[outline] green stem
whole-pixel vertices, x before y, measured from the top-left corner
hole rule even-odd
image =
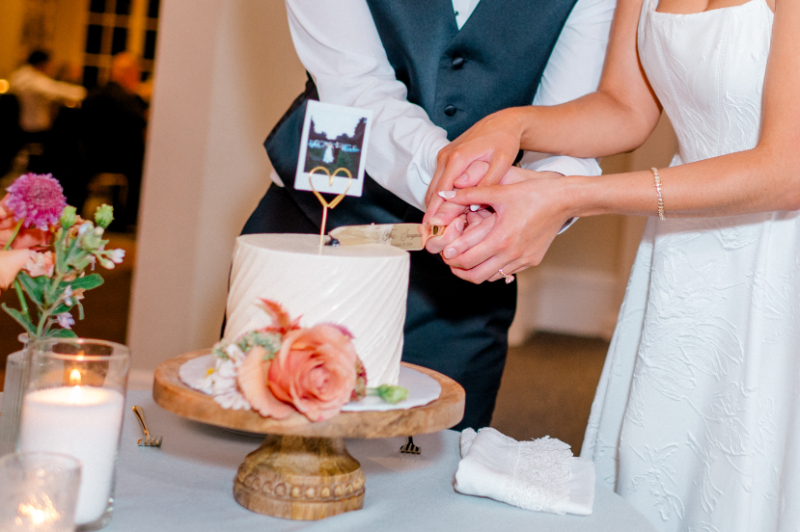
[[[2,250],[6,250],[10,249],[11,245],[20,231],[24,221],[24,217],[23,219],[19,221],[14,230],[11,236],[4,246]]]
[[[22,288],[18,280],[15,277],[14,284],[15,290],[17,294],[20,304],[21,311],[25,314],[30,321],[30,315],[28,307],[23,293]]]

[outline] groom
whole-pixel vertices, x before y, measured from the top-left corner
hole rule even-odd
[[[285,0],[295,48],[310,76],[305,89],[270,133],[264,145],[274,168],[272,185],[244,227],[243,234],[268,232],[320,233],[321,207],[312,193],[293,189],[306,102],[310,99],[373,110],[374,116],[362,198],[348,197],[328,215],[327,230],[350,224],[421,222],[425,195],[435,169],[437,152],[484,116],[507,107],[535,104],[549,105],[564,102],[595,90],[599,81],[615,0]],[[439,257],[422,251],[412,253],[403,360],[437,370],[457,380],[467,390],[465,419],[456,428],[489,426],[507,352],[507,333],[516,308],[516,286],[499,283],[476,285],[457,279]],[[573,174],[600,174],[596,162],[531,154],[522,161],[527,168]]]

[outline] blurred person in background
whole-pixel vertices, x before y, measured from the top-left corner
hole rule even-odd
[[[10,81],[10,91],[17,97],[20,109],[19,124],[25,136],[25,141],[29,143],[43,143],[53,124],[53,111],[54,105],[63,104],[73,106],[86,97],[86,91],[82,86],[55,80],[49,74],[52,64],[49,56],[45,51],[38,50],[31,53],[24,65],[11,74]]]
[[[138,95],[141,73],[138,57],[128,52],[122,52],[115,55],[112,62],[109,80],[105,85],[91,92],[82,107],[85,148],[89,175],[93,176],[102,173],[123,174],[127,181],[127,195],[115,207],[117,225],[114,230],[131,230],[136,223],[139,202],[145,142],[147,103]]]

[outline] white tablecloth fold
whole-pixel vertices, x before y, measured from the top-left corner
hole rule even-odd
[[[462,431],[460,442],[462,456],[455,477],[455,489],[462,494],[487,497],[524,509],[564,514],[590,515],[594,506],[595,474],[594,464],[589,460],[573,456],[569,445],[559,440],[546,437],[530,441],[519,442],[487,426],[476,433],[472,428]]]

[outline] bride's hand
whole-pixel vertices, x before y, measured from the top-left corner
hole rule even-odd
[[[480,182],[481,186],[498,184],[512,165],[519,151],[522,126],[515,110],[511,108],[489,115],[478,122],[438,153],[437,160],[437,168],[429,186],[426,197],[427,212],[424,221],[428,221],[439,208],[442,202],[437,192],[451,190],[456,186],[468,186],[457,181],[462,180],[465,184],[470,178],[462,176],[473,162],[482,161],[488,164],[486,173]]]
[[[483,233],[474,233],[475,226],[491,213],[483,209],[474,211],[467,207],[448,202],[443,202],[434,216],[429,219],[430,224],[448,227],[442,235],[429,239],[425,249],[431,253],[441,253],[453,242],[460,237],[466,227],[472,233],[469,239],[462,241],[464,246],[466,242],[480,242],[479,234],[485,235],[488,231],[486,225],[482,226]],[[475,161],[467,169],[463,175],[464,179],[459,185],[459,189],[477,185],[485,175],[489,167],[488,163],[481,161]],[[507,174],[501,179],[501,184],[508,184],[515,183],[527,177],[523,171],[512,167]],[[457,253],[451,249],[443,257],[454,257]],[[459,218],[466,222],[458,226],[453,223]]]
[[[558,187],[561,175],[553,173],[539,173],[515,169],[511,176],[518,180],[515,184],[485,187],[478,187],[445,193],[448,202],[464,206],[475,204],[491,205],[495,213],[467,231],[445,248],[443,255],[454,274],[463,279],[476,283],[501,279],[500,268],[509,275],[539,264],[552,241],[570,215],[568,211],[569,200]]]

